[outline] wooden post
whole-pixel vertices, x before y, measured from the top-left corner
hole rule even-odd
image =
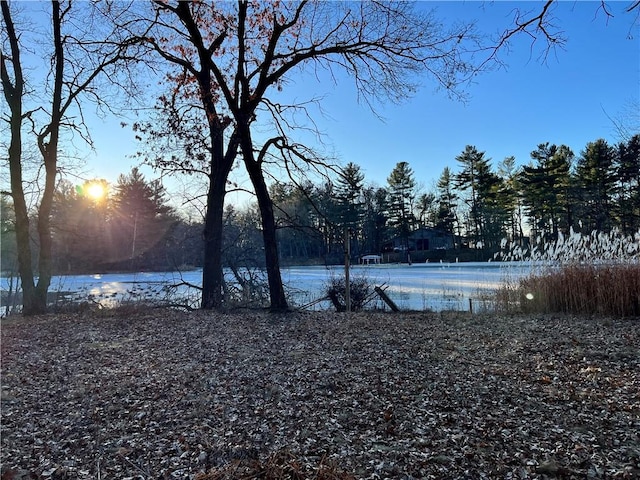
[[[375,291],[382,299],[391,309],[391,310],[395,312],[399,312],[399,308],[397,306],[384,291],[383,289],[378,286],[377,285],[374,289]]]

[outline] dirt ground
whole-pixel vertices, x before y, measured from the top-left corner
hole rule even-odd
[[[229,314],[148,309],[142,312],[117,311],[2,319],[1,330],[1,445],[2,480],[8,479],[305,478],[421,479],[486,478],[640,478],[640,319],[617,319],[454,313],[295,313],[280,315],[249,311]]]

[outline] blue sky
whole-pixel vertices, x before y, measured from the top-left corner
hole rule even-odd
[[[518,164],[528,164],[531,151],[544,142],[569,145],[577,156],[587,143],[602,138],[615,144],[619,139],[610,117],[616,118],[640,100],[640,32],[636,14],[622,13],[628,2],[609,2],[614,18],[607,18],[599,9],[600,2],[566,2],[556,5],[555,15],[568,40],[565,48],[552,51],[545,63],[538,58],[542,45],[531,47],[530,39],[522,37],[512,44],[511,51],[501,53],[506,68],[483,74],[465,89],[469,99],[464,103],[450,99],[427,79],[414,97],[399,105],[386,104],[377,109],[385,121],[378,119],[366,106],[358,104],[352,82],[342,78],[337,86],[304,81],[285,87],[293,98],[305,99],[315,95],[325,95],[322,106],[327,115],[314,118],[333,151],[344,164],[351,161],[361,166],[368,182],[384,185],[389,174],[398,161],[407,161],[414,170],[416,180],[428,190],[446,166],[458,171],[455,158],[468,145],[474,145],[496,164],[507,156],[515,156]],[[120,128],[118,118],[91,122],[97,151],[87,154],[87,175],[115,181],[117,174],[128,172],[137,161],[130,157],[139,147],[129,130]],[[541,2],[422,2],[419,8],[437,7],[439,17],[444,21],[476,19],[480,31],[491,33],[510,24],[513,8],[541,8]]]

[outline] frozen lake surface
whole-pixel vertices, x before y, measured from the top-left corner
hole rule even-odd
[[[506,283],[516,281],[529,272],[529,266],[522,264],[494,262],[468,262],[466,263],[427,263],[408,265],[380,265],[356,266],[351,269],[351,278],[365,277],[372,285],[384,286],[386,294],[403,310],[468,310],[470,298],[476,306]],[[321,296],[322,289],[331,275],[340,276],[344,274],[344,267],[292,267],[282,270],[283,281],[290,286],[305,286],[312,294],[308,296],[309,302]],[[383,301],[378,301],[377,306],[384,308]]]
[[[469,262],[465,263],[437,263],[354,266],[350,271],[351,279],[365,277],[372,285],[383,286],[391,299],[403,310],[468,310],[470,298],[479,309],[486,298],[507,282],[513,283],[531,270],[528,264],[493,262]],[[169,287],[184,282],[200,286],[202,281],[202,270],[184,272],[167,272],[58,276],[53,278],[50,292],[64,292],[67,298],[76,301],[88,300],[108,306],[123,300],[162,299],[172,295],[178,298],[190,295],[196,301],[198,292],[183,286],[174,289]],[[344,267],[305,266],[282,268],[282,278],[289,295],[296,305],[305,305],[323,296],[323,289],[332,275],[338,277],[344,275]],[[9,289],[8,278],[2,278],[0,287],[4,292]],[[329,302],[320,302],[313,308],[330,308]],[[376,306],[384,309],[384,304],[378,300]]]

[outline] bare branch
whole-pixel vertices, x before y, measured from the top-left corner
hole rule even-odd
[[[635,0],[637,1],[634,1],[627,7],[626,12],[631,12],[636,9],[640,9],[640,0]]]
[[[517,36],[522,34],[531,38],[533,47],[540,36],[546,43],[541,57],[544,62],[551,51],[558,47],[563,48],[566,43],[566,38],[563,32],[557,28],[554,24],[555,19],[552,12],[554,4],[556,0],[547,0],[537,15],[535,15],[530,12],[522,12],[519,8],[515,8],[513,12],[514,17],[512,22],[515,27],[504,30],[490,50],[490,54],[483,63],[483,66],[491,62],[496,60],[499,52],[507,47],[510,40]]]

